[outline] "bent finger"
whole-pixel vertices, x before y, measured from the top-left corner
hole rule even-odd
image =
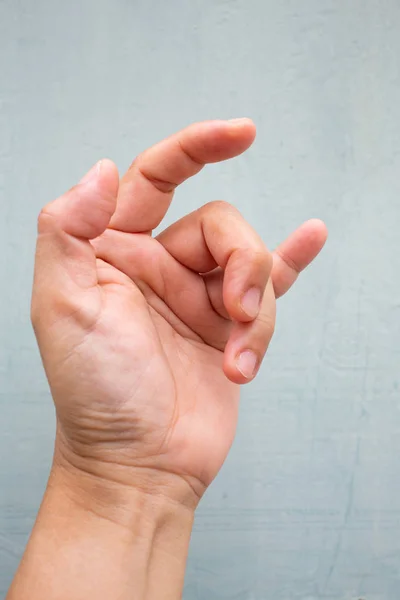
[[[247,383],[253,380],[257,373],[270,343],[274,332],[276,315],[275,299],[271,281],[269,281],[260,312],[257,318],[253,321],[249,323],[235,323],[225,349],[223,366],[226,376],[233,382],[239,384]]]
[[[176,260],[197,273],[206,273],[218,267],[224,270],[223,285],[223,303],[231,319],[243,322],[254,320],[259,312],[263,295],[272,267],[272,257],[259,236],[234,207],[225,202],[217,201],[206,205],[175,223],[159,235],[157,239]]]
[[[193,124],[179,132],[158,143],[138,156],[122,179],[119,191],[117,209],[110,226],[121,231],[138,233],[151,231],[158,226],[167,211],[172,200],[175,188],[187,179],[195,175],[208,163],[213,163],[229,159],[243,153],[252,143],[255,137],[255,127],[250,119],[237,119],[230,121],[210,121]]]

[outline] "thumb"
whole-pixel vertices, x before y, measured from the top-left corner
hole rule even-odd
[[[79,313],[88,305],[87,296],[90,289],[95,294],[97,282],[96,258],[90,240],[102,234],[107,227],[115,210],[119,183],[118,171],[114,163],[108,160],[102,160],[95,165],[79,183],[63,195],[43,208],[38,219],[38,236],[36,250],[35,270],[32,303],[32,318],[33,322],[46,320],[47,315],[53,317]]]
[[[43,208],[39,217],[39,234],[48,232],[55,229],[61,230],[67,234],[87,240],[93,239],[103,233],[108,225],[116,207],[116,200],[119,182],[118,170],[111,160],[101,160],[85,175],[78,185],[72,188],[65,194]]]

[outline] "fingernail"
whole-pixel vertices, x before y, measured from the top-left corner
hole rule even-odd
[[[85,184],[97,178],[100,172],[101,166],[102,161],[100,160],[94,165],[80,181],[79,183],[81,184]]]
[[[259,289],[255,287],[251,287],[242,297],[241,302],[241,307],[244,312],[252,319],[256,318],[258,314],[260,309],[261,299],[261,293]]]
[[[247,379],[251,379],[254,375],[256,371],[257,365],[258,360],[256,355],[253,351],[249,350],[244,350],[239,356],[236,362],[237,368],[243,376]]]

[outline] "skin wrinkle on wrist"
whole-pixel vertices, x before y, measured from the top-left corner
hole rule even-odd
[[[102,484],[116,490],[129,492],[135,490],[148,494],[153,498],[159,496],[160,500],[164,499],[192,512],[196,509],[207,487],[199,480],[193,481],[193,478],[157,467],[151,467],[145,464],[120,464],[116,459],[108,462],[103,455],[101,459],[94,457],[86,457],[72,451],[57,432],[53,464],[66,472],[71,472],[89,482]]]
[[[146,479],[146,485],[143,485],[143,480],[139,483],[132,473],[139,475],[141,468],[129,471],[132,483],[127,483],[117,478],[110,478],[105,473],[99,474],[80,469],[75,465],[60,460],[55,458],[49,480],[49,487],[62,487],[71,500],[84,510],[88,510],[100,517],[111,521],[130,530],[138,524],[137,515],[138,511],[143,517],[150,516],[164,521],[177,519],[192,522],[197,503],[193,501],[193,493],[190,488],[190,502],[184,500],[189,491],[183,479],[178,476],[174,477],[175,490],[171,483],[161,485],[150,473]],[[183,483],[185,494],[181,493]],[[55,457],[60,455],[56,452]]]

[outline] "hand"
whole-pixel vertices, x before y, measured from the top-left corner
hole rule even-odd
[[[134,162],[119,184],[116,166],[106,159],[97,164],[77,186],[44,208],[40,214],[32,308],[32,319],[57,412],[56,460],[71,468],[128,485],[162,489],[185,502],[195,502],[216,475],[230,448],[236,428],[240,384],[253,380],[274,331],[276,298],[287,291],[299,273],[319,252],[327,238],[324,224],[312,220],[301,227],[272,255],[234,207],[222,202],[209,203],[177,222],[155,238],[150,234],[163,219],[177,185],[200,171],[204,164],[227,159],[246,151],[256,135],[253,123],[246,119],[231,122],[214,121],[193,125],[144,152]]]

